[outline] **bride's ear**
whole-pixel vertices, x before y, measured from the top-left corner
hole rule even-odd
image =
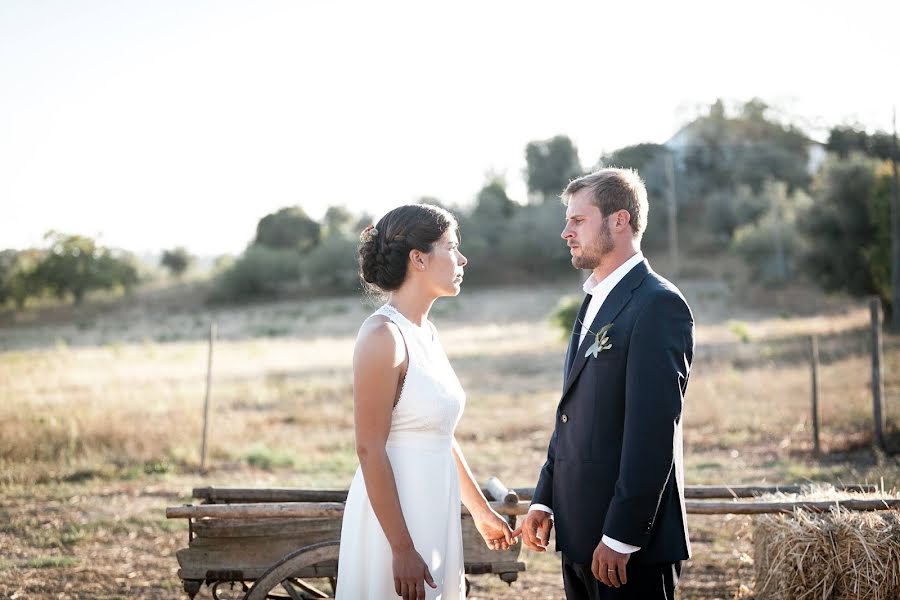
[[[425,254],[419,250],[414,249],[410,251],[409,257],[412,266],[415,270],[424,271],[426,267]]]

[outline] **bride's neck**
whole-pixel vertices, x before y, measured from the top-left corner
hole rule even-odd
[[[419,326],[424,326],[431,308],[436,298],[431,296],[427,296],[413,289],[408,289],[404,287],[392,293],[387,302],[392,305],[409,320],[413,323]]]

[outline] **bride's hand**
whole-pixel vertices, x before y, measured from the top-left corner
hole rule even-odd
[[[404,600],[417,600],[425,598],[425,583],[433,588],[437,587],[425,562],[413,547],[406,549],[393,551],[393,563],[392,565],[394,578],[395,592]]]
[[[491,508],[484,513],[478,517],[473,517],[476,528],[482,536],[488,548],[492,550],[506,550],[515,543],[515,539],[512,534],[512,530],[506,520]]]

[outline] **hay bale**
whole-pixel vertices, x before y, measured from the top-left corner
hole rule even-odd
[[[756,599],[761,600],[895,600],[900,598],[900,511],[858,512],[836,507],[829,512],[814,514],[801,510],[788,514],[766,514],[753,517],[753,535]],[[794,501],[812,501],[899,497],[895,494],[865,494],[838,492],[829,487],[815,487],[798,494],[780,494],[765,496],[765,500]]]

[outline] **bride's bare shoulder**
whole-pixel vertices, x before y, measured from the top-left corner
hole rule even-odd
[[[384,315],[377,314],[366,319],[360,328],[355,345],[354,354],[357,360],[364,357],[367,362],[373,360],[377,362],[390,361],[392,365],[397,365],[405,360],[405,346],[400,330],[396,324]]]

